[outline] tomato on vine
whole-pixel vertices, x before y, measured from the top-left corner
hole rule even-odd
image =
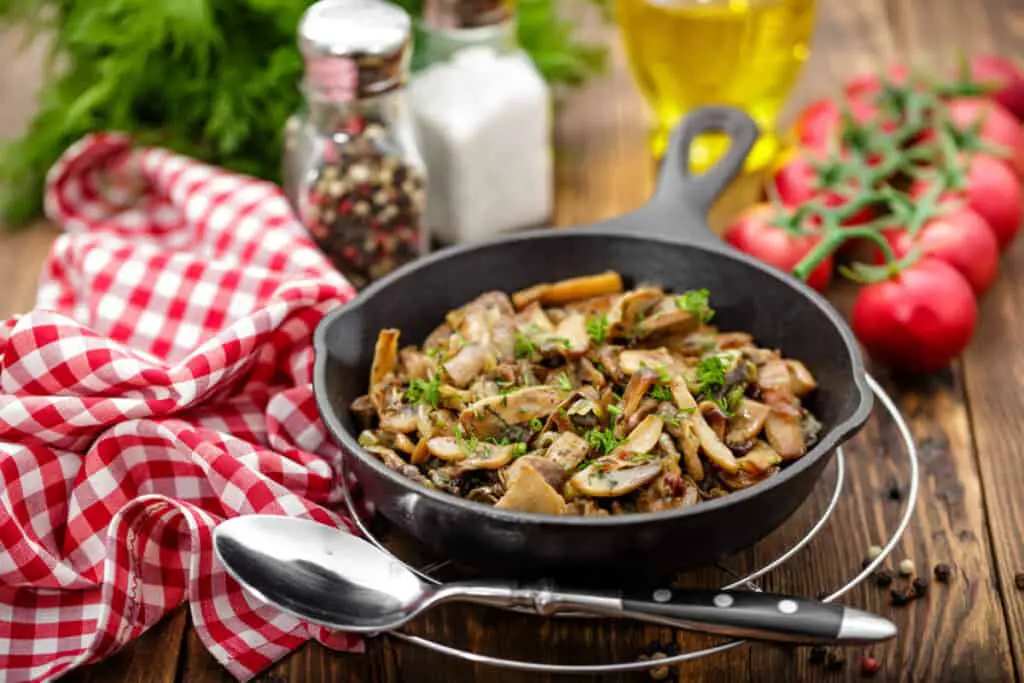
[[[864,286],[856,297],[851,315],[851,325],[858,338],[872,356],[898,371],[913,372],[932,372],[943,368],[966,348],[973,336],[978,315],[976,299],[968,282],[955,268],[934,258],[925,257],[894,276]]]
[[[727,227],[723,234],[725,241],[741,251],[784,271],[789,272],[820,243],[822,237],[808,228],[810,221],[804,221],[802,226],[782,225],[788,220],[792,220],[793,216],[767,203],[760,203],[746,209]],[[819,291],[823,291],[831,281],[833,260],[830,255],[811,272],[807,280],[808,285]]]

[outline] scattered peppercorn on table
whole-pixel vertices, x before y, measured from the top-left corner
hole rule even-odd
[[[493,669],[450,659],[388,636],[368,639],[365,654],[340,654],[309,644],[258,678],[268,682],[524,682],[592,680],[779,681],[861,680],[956,682],[1019,680],[1024,667],[1024,547],[1020,535],[1024,486],[1024,394],[1018,389],[1024,369],[1024,318],[1019,313],[1024,281],[1024,245],[1018,244],[1003,257],[1000,279],[981,301],[979,327],[972,344],[957,365],[927,378],[906,379],[874,369],[904,412],[920,446],[922,481],[916,514],[902,542],[880,572],[846,596],[847,603],[888,616],[900,624],[900,636],[884,646],[846,649],[743,647],[677,667],[663,667],[644,673],[596,678],[555,677]],[[934,60],[936,67],[950,67],[958,50],[998,52],[1018,58],[1024,43],[1024,0],[858,0],[820,0],[813,51],[791,103],[791,110],[817,96],[836,92],[840,80],[891,61]],[[557,179],[556,223],[565,227],[621,214],[644,203],[653,185],[655,167],[648,156],[647,115],[627,70],[615,31],[594,22],[588,29],[615,44],[610,74],[566,98],[556,125]],[[794,559],[764,579],[768,590],[815,595],[846,582],[887,537],[903,507],[906,473],[896,431],[885,417],[875,416],[848,447],[845,493],[827,527]],[[434,611],[410,627],[412,632],[484,653],[556,663],[601,663],[660,657],[715,642],[708,638],[662,628],[606,621],[548,620],[485,609],[454,606]],[[201,646],[181,608],[114,657],[68,675],[67,681],[134,681],[207,683],[232,679]],[[23,233],[0,236],[0,272],[7,274],[0,296],[0,316],[26,310],[31,304],[39,265],[57,233],[52,226],[39,225]],[[763,543],[725,563],[736,571],[763,565],[804,533],[831,495],[830,473],[797,515]],[[29,100],[34,69],[10,57],[0,65],[0,90],[15,103]],[[746,177],[716,208],[712,222],[718,225],[749,198],[759,179]],[[712,568],[686,575],[686,585],[716,585],[728,580],[722,570]],[[14,132],[22,122],[10,108],[0,113],[0,138]],[[840,308],[848,308],[849,294],[840,286],[829,293]],[[0,51],[8,51],[15,40],[0,38]]]

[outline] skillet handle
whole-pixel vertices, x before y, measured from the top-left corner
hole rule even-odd
[[[642,210],[649,215],[646,230],[672,234],[678,236],[680,232],[697,241],[710,241],[714,239],[706,223],[707,214],[718,196],[738,174],[760,134],[758,126],[749,115],[737,108],[726,106],[704,106],[689,113],[673,133],[665,154],[653,198]],[[714,166],[700,174],[694,174],[689,163],[691,148],[697,136],[711,132],[722,132],[729,136],[730,144],[726,153]]]

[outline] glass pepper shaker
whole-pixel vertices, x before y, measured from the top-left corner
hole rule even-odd
[[[405,97],[411,49],[411,19],[402,9],[383,0],[322,0],[309,7],[299,25],[299,46],[306,65],[302,85],[306,106],[291,119],[286,127],[283,175],[285,190],[300,220],[323,251],[354,286],[360,288],[427,252],[430,242],[425,223],[426,172]]]

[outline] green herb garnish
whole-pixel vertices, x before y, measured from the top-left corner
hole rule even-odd
[[[665,401],[672,402],[673,398],[670,387],[664,384],[660,383],[654,385],[648,392],[651,397],[659,401]]]
[[[410,381],[409,386],[405,393],[406,399],[412,403],[423,403],[428,404],[435,408],[439,407],[440,401],[440,395],[439,391],[441,382],[441,378],[439,374],[435,373],[427,380],[414,379]]]
[[[607,337],[607,329],[609,324],[607,315],[601,314],[588,319],[587,328],[587,332],[591,339],[597,344],[603,344]]]
[[[527,450],[527,444],[520,442],[513,445],[513,458],[517,458],[521,457],[526,454]]]
[[[626,439],[620,439],[615,436],[612,430],[596,429],[592,429],[585,434],[585,438],[592,449],[605,454],[609,453],[620,446],[625,443]]]
[[[533,418],[529,421],[528,425],[531,431],[539,432],[543,429],[544,425],[543,421],[538,418]]]
[[[607,411],[609,415],[613,418],[615,418],[622,414],[622,410],[618,407],[612,404],[607,406]]]
[[[696,377],[698,385],[697,393],[705,397],[710,396],[723,387],[725,383],[725,376],[726,364],[720,356],[712,355],[701,360],[696,372]]]
[[[471,434],[467,435],[461,426],[455,426],[454,433],[457,444],[461,451],[470,456],[474,455],[477,450],[479,445],[479,441],[477,437]]]
[[[560,390],[569,392],[574,391],[575,387],[567,373],[563,372],[558,375],[555,382]]]
[[[565,350],[571,349],[573,343],[568,338],[562,337],[551,337],[550,339],[554,342],[562,346]]]
[[[709,292],[706,288],[697,290],[689,290],[680,295],[675,298],[675,305],[680,309],[688,311],[692,314],[703,324],[708,323],[714,316],[715,312],[709,305]]]
[[[722,399],[715,401],[724,414],[731,417],[735,412],[738,407],[740,402],[745,397],[745,385],[741,383],[731,387]]]
[[[514,352],[517,358],[526,359],[532,358],[538,355],[537,347],[533,341],[528,337],[520,333],[516,333],[514,345]]]

